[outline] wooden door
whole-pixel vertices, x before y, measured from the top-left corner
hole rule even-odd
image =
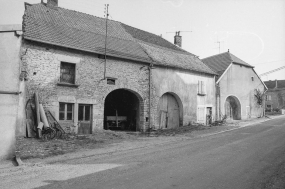
[[[174,128],[179,127],[179,106],[174,96],[170,94],[165,94],[160,98],[159,105],[159,122],[160,128]]]
[[[175,128],[179,127],[179,108],[178,104],[176,100],[172,95],[168,95],[167,101],[168,103],[167,107],[168,113],[168,117],[167,122],[168,120],[167,127],[168,128]]]
[[[78,134],[91,134],[92,132],[91,115],[92,111],[91,107],[92,107],[91,105],[81,104],[79,104],[78,115]]]

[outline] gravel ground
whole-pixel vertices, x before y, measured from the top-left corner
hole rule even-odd
[[[80,151],[84,150],[100,148],[107,144],[120,142],[124,140],[133,140],[137,138],[137,136],[128,134],[124,132],[105,131],[98,130],[94,134],[88,135],[66,135],[65,139],[59,139],[45,140],[33,138],[18,137],[16,143],[16,147],[22,160],[34,158],[44,158],[52,156],[64,154],[72,152]]]
[[[132,141],[131,146],[134,147],[138,143],[145,141],[149,146],[153,141],[153,144],[170,141],[183,139],[183,137],[193,137],[207,135],[214,133],[232,129],[251,123],[260,121],[267,120],[263,118],[261,119],[256,119],[252,120],[240,121],[229,122],[225,124],[210,127],[201,125],[194,125],[184,126],[174,129],[158,130],[154,130],[148,133],[143,134],[136,132],[128,132],[105,130],[96,130],[93,134],[87,135],[69,135],[64,139],[59,139],[45,140],[33,138],[18,137],[16,146],[19,154],[22,160],[25,160],[37,158],[43,159],[48,157],[71,153],[93,150],[91,149],[100,149],[113,144],[120,143],[124,143],[124,146],[129,146],[129,141]],[[155,142],[155,140],[159,140]]]

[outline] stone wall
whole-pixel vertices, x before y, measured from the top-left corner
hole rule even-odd
[[[116,85],[108,85],[104,79],[104,59],[100,59],[97,54],[93,54],[46,45],[24,41],[22,52],[23,69],[27,71],[28,79],[26,82],[26,94],[27,98],[33,98],[34,92],[39,91],[40,101],[46,109],[49,109],[58,121],[59,115],[59,102],[67,102],[74,103],[74,120],[70,122],[61,122],[65,129],[73,132],[77,132],[78,116],[78,104],[82,103],[87,104],[92,104],[93,109],[92,130],[99,129],[103,129],[104,109],[104,102],[107,95],[112,91],[116,89],[125,89],[134,93],[138,98],[140,102],[140,129],[143,130],[149,125],[145,121],[145,117],[148,117],[149,75],[148,69],[141,69],[145,64],[133,61],[108,57],[106,67],[106,76],[116,79]],[[79,87],[59,86],[58,84],[60,80],[60,62],[76,63],[76,79],[75,83]]]

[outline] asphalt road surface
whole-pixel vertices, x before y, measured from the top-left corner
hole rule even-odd
[[[103,188],[110,189],[158,189],[162,188],[205,189],[240,189],[269,188],[274,186],[274,182],[280,177],[280,169],[285,167],[285,118],[282,117],[262,123],[215,135],[201,138],[191,139],[149,149],[138,150],[134,150],[120,154],[111,154],[103,158],[94,157],[66,162],[68,164],[115,164],[121,166],[80,177],[62,181],[46,181],[50,184],[38,188],[59,188],[82,189],[86,188],[99,189]],[[278,188],[285,188],[284,184],[279,182]]]

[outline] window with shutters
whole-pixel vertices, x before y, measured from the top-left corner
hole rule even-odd
[[[60,82],[62,83],[75,84],[75,64],[63,62],[61,62],[60,69]]]
[[[266,95],[265,97],[266,101],[270,101],[271,99],[271,95]]]
[[[203,81],[198,81],[198,95],[206,95],[205,90],[205,82]]]
[[[73,120],[73,104],[71,103],[59,103],[59,120]]]

